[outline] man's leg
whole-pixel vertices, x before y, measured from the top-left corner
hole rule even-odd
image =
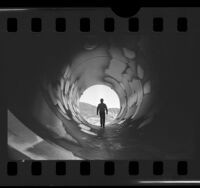
[[[102,118],[103,124],[103,129],[105,126],[105,116],[104,114]]]
[[[103,124],[102,120],[102,116],[100,114],[100,125],[102,128],[102,122]]]

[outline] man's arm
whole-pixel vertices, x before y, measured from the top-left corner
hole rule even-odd
[[[106,105],[105,106],[106,112],[108,115],[108,110]]]
[[[99,106],[98,104],[97,110],[97,114],[98,116]]]

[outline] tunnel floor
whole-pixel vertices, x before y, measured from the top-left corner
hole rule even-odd
[[[113,128],[108,127],[100,129],[97,138],[91,138],[84,141],[84,148],[76,148],[78,149],[73,148],[73,154],[78,157],[82,158],[84,155],[84,159],[96,160],[101,159],[105,160],[108,159],[126,160],[135,159],[143,160],[146,159],[170,159],[183,158],[188,157],[185,152],[179,152],[180,146],[174,143],[167,140],[169,148],[166,148],[165,141],[160,140],[152,143],[152,139],[151,135],[147,136],[145,133],[139,132],[136,129],[135,132],[123,129],[120,127]]]
[[[151,147],[140,141],[139,138],[128,138],[128,140],[125,132],[123,136],[124,137],[119,137],[118,134],[119,129],[115,129],[115,130],[108,128],[103,128],[105,129],[101,130],[97,140],[93,140],[93,139],[89,140],[85,143],[83,144],[85,145],[84,150],[77,151],[76,154],[81,156],[83,153],[86,158],[91,159],[128,159],[132,158],[145,159],[148,155],[148,158],[162,157],[163,159],[164,154],[158,150],[153,147]],[[131,136],[134,137],[134,135]]]
[[[184,143],[182,138],[178,141],[176,135],[173,140],[171,134],[169,139],[169,134],[166,134],[166,130],[161,127],[158,135],[157,128],[153,128],[150,126],[143,129],[139,129],[133,126],[129,127],[128,125],[124,126],[114,125],[114,127],[110,126],[96,130],[96,136],[92,136],[87,134],[81,134],[81,132],[73,126],[73,132],[78,138],[81,144],[73,144],[68,141],[65,137],[49,137],[47,132],[45,130],[41,141],[31,145],[27,148],[27,152],[31,154],[26,157],[37,156],[37,159],[67,159],[78,160],[82,159],[91,160],[128,160],[132,159],[137,160],[143,160],[148,159],[157,160],[183,159],[187,159],[192,157],[192,143],[188,142],[186,135],[184,137]],[[64,124],[68,123],[61,118]],[[23,126],[17,123],[18,127]],[[10,113],[10,118],[13,118]]]

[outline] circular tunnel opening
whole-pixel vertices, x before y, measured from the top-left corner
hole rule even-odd
[[[103,103],[107,105],[106,106],[108,110],[108,114],[105,115],[105,125],[110,125],[116,118],[120,110],[120,100],[116,92],[108,86],[104,85],[93,85],[85,90],[80,97],[79,104],[79,109],[80,113],[85,120],[89,123],[93,125],[100,126],[100,118],[99,113],[97,116],[97,108],[100,103],[100,99],[103,99]]]

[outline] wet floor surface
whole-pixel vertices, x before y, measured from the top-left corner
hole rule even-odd
[[[125,131],[119,130],[122,128],[114,128],[116,129],[108,128],[102,128],[99,132],[98,136],[93,138],[94,139],[91,138],[85,141],[82,149],[79,149],[74,152],[75,155],[88,159],[120,159],[118,160],[136,159],[140,160],[145,159],[169,159],[178,156],[180,157],[180,155],[170,153],[163,150],[153,145],[148,143],[148,139],[145,140],[143,135],[140,135],[140,132],[136,131],[132,131],[130,135],[129,129]]]

